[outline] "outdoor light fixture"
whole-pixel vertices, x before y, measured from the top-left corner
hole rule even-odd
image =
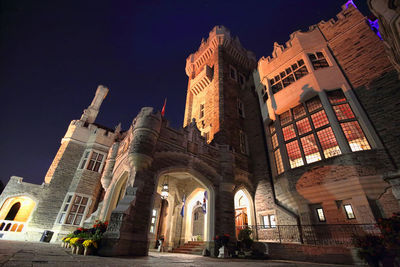
[[[167,175],[165,179],[164,177],[164,182],[162,186],[161,193],[161,198],[163,199],[167,199],[169,195],[168,177]]]

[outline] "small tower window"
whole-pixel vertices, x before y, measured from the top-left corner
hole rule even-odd
[[[234,80],[236,80],[236,69],[231,66],[230,67],[230,78]]]
[[[237,101],[237,105],[238,111],[239,116],[243,118],[245,117],[244,111],[244,107],[242,102],[238,97]]]
[[[204,110],[205,104],[200,104],[200,106],[199,119],[205,118],[204,117]]]
[[[319,222],[325,222],[326,220],[323,209],[322,208],[318,208],[316,209],[317,215],[317,219],[318,217]]]
[[[350,204],[346,204],[345,206],[344,204],[344,209],[346,213],[347,218],[350,219],[355,219],[355,216],[351,205]]]
[[[242,131],[239,132],[240,144],[240,152],[246,154],[247,154],[247,149],[246,136],[244,132]]]

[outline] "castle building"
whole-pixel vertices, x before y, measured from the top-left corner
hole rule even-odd
[[[227,234],[235,238],[240,230],[248,226],[254,230],[254,236],[258,241],[275,242],[277,226],[288,226],[298,230],[300,238],[297,242],[308,244],[307,236],[301,233],[302,226],[311,226],[310,231],[324,225],[374,225],[377,219],[399,211],[399,184],[400,144],[395,122],[400,116],[396,101],[399,95],[398,75],[383,51],[383,44],[359,11],[352,4],[344,6],[337,19],[311,26],[307,32],[294,32],[285,46],[275,43],[272,56],[256,61],[255,55],[249,51],[223,26],[215,26],[197,50],[187,58],[185,71],[188,77],[188,84],[183,128],[173,129],[162,114],[148,107],[143,108],[126,131],[122,131],[120,125],[112,129],[94,123],[109,88],[99,86],[92,102],[79,119],[71,122],[42,185],[26,184],[21,177],[12,176],[0,197],[0,230],[3,239],[39,240],[45,229],[54,232],[51,242],[56,242],[77,227],[91,225],[96,219],[110,222],[101,244],[99,255],[146,255],[158,239],[163,237],[165,249],[177,252],[183,244],[195,240],[201,241],[212,252],[214,235]]]

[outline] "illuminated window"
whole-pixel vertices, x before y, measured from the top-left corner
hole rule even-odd
[[[341,153],[341,151],[338,145],[337,141],[331,128],[332,127],[329,127],[324,129],[317,132],[317,135],[321,145],[325,158],[328,158],[342,154]]]
[[[150,228],[150,233],[154,233],[155,231],[156,221],[157,215],[157,211],[158,210],[154,209],[152,211],[151,221]]]
[[[300,150],[300,148],[297,140],[291,142],[286,144],[287,151],[291,168],[295,168],[304,165],[304,164]]]
[[[304,118],[304,119],[297,121],[296,124],[298,131],[299,135],[301,135],[310,132],[312,129],[308,118]]]
[[[239,116],[243,118],[245,117],[244,111],[244,107],[242,102],[238,97],[237,101],[237,105],[238,111]]]
[[[371,149],[367,139],[353,112],[342,90],[334,90],[327,93],[329,101],[332,105],[334,111],[350,147],[353,152],[358,151]]]
[[[78,168],[83,169],[85,169],[96,172],[100,172],[102,171],[102,167],[105,156],[102,154],[98,152],[92,151],[85,151],[84,155],[81,161],[80,167]]]
[[[276,226],[276,222],[275,215],[268,215],[264,216],[261,216],[261,220],[262,228],[275,228]]]
[[[278,148],[274,153],[275,161],[278,175],[279,174],[281,174],[284,170],[283,164],[281,156],[280,151]]]
[[[274,149],[278,147],[279,143],[278,145],[277,135],[275,134],[273,134],[272,137],[272,144]]]
[[[288,123],[292,121],[292,119],[290,111],[288,111],[283,113],[279,116],[280,120],[282,126],[287,124]]]
[[[318,217],[319,222],[325,222],[326,220],[323,209],[322,208],[318,208],[316,209],[317,215],[317,219]]]
[[[277,75],[271,79],[269,80],[271,87],[273,93],[276,93],[293,83],[297,80],[308,74],[308,72],[303,60],[300,60],[288,67]]]
[[[86,197],[78,195],[67,195],[66,199],[60,214],[58,221],[58,223],[62,224],[79,225],[81,224],[84,214],[88,205],[88,197]]]
[[[205,104],[200,104],[199,112],[200,110],[199,115],[199,119],[202,119],[204,116],[204,108]]]
[[[317,53],[308,54],[308,56],[315,70],[327,67],[329,67],[329,65],[325,58],[324,54],[321,52],[315,52]]]
[[[311,134],[301,138],[301,142],[306,160],[307,163],[310,163],[315,162],[321,160],[321,156],[315,138],[313,134]]]
[[[344,204],[344,208],[347,218],[350,219],[355,219],[355,216],[351,205],[350,204],[346,204],[345,206]]]
[[[329,121],[324,110],[322,110],[318,112],[312,115],[311,114],[311,118],[313,122],[314,127],[317,129],[330,123],[329,122]]]
[[[342,123],[340,124],[352,151],[354,152],[356,151],[367,150],[371,149],[371,148],[359,124],[357,121],[352,121],[350,122]]]
[[[279,116],[281,123],[281,127],[283,138],[285,142],[290,167],[294,168],[315,162],[327,158],[341,154],[338,144],[330,126],[329,121],[320,101],[319,97],[315,97],[305,102],[305,104],[301,104],[283,113]],[[281,163],[280,152],[274,153],[278,173],[284,169],[280,167]],[[277,150],[278,144],[277,137],[271,134],[273,148]]]
[[[294,129],[294,125],[292,124],[291,124],[287,126],[283,128],[282,127],[283,137],[284,135],[284,140],[287,141],[292,139],[296,137],[296,134]]]

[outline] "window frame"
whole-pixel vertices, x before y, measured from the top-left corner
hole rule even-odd
[[[343,207],[345,213],[348,220],[352,220],[357,218],[356,217],[354,211],[354,210],[351,204],[347,203],[348,204],[344,204]],[[347,211],[346,206],[349,206],[351,210],[352,216],[354,217],[350,217],[349,215],[349,212]]]
[[[157,223],[158,212],[157,209],[152,209],[151,219],[150,222],[149,233],[154,234],[155,234],[156,227]],[[151,222],[154,217],[154,223]],[[153,226],[153,230],[152,228]]]
[[[276,217],[276,215],[274,214],[267,214],[265,215],[261,215],[261,221],[262,229],[270,229],[277,228]],[[267,222],[267,224],[264,223]],[[274,223],[271,222],[273,221]]]
[[[88,195],[78,193],[74,193],[71,192],[67,193],[57,217],[57,223],[61,225],[76,226],[82,226],[86,218],[86,216],[92,204],[92,197]],[[81,199],[76,210],[76,211],[71,211],[73,205],[74,205],[76,197],[80,197]],[[71,214],[71,212],[75,213],[71,223],[66,223],[68,218]],[[75,219],[80,215],[82,216],[80,220],[79,224],[75,224]],[[86,204],[82,205],[81,203],[82,203],[83,198],[87,198]],[[83,212],[79,212],[79,210],[83,205],[84,207]]]
[[[199,108],[199,120],[200,120],[204,119],[205,115],[205,103],[203,102],[204,103],[200,103]]]
[[[316,214],[316,215],[318,222],[323,223],[327,222],[326,221],[326,217],[325,213],[323,209],[323,207],[317,207],[315,208]],[[320,214],[318,211],[319,210],[321,210],[323,218],[324,219],[321,219]]]
[[[105,163],[107,155],[103,152],[93,149],[85,149],[84,153],[78,166],[79,166],[78,169],[81,170],[96,172],[101,174],[104,168]],[[92,157],[95,152],[97,155],[92,166],[90,170],[89,168],[90,163],[91,165]],[[97,170],[94,170],[97,162],[100,162],[100,164]],[[100,155],[102,156],[102,157],[101,161],[97,160]]]
[[[323,68],[327,68],[331,66],[329,63],[325,54],[323,51],[316,51],[312,53],[307,53],[308,58],[314,70],[322,69]],[[311,57],[312,55],[314,58],[313,60]],[[323,56],[319,56],[320,53]]]
[[[310,73],[302,57],[295,62],[287,67],[282,71],[278,72],[278,74],[273,77],[269,79],[268,79],[272,93],[274,94],[280,91],[284,88],[294,83],[298,80],[307,75]],[[304,71],[305,68],[305,72],[301,75],[296,77],[296,73],[299,73],[300,69]],[[287,80],[285,84],[284,80]]]

